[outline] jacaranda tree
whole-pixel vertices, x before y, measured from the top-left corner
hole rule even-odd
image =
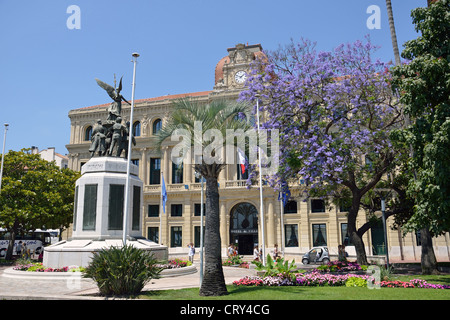
[[[357,41],[353,44],[341,45],[329,52],[317,52],[313,43],[303,40],[299,44],[292,41],[289,45],[267,54],[268,58],[255,64],[252,74],[248,82],[248,90],[241,92],[241,99],[254,103],[259,96],[262,116],[262,127],[266,129],[278,129],[280,133],[280,168],[277,174],[266,178],[275,187],[280,186],[286,176],[303,180],[309,195],[321,196],[327,199],[346,194],[350,207],[348,213],[348,232],[357,254],[358,264],[368,264],[362,235],[368,230],[368,224],[356,225],[362,199],[369,191],[374,189],[384,176],[395,167],[396,156],[389,138],[390,131],[401,126],[403,120],[400,107],[390,88],[390,75],[386,64],[374,59],[373,54],[376,49],[369,41]]]

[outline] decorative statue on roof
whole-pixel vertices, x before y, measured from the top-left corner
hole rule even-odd
[[[108,116],[107,121],[115,122],[116,118],[121,116],[121,104],[122,100],[131,105],[120,93],[122,89],[122,76],[119,82],[119,86],[115,88],[107,84],[96,78],[96,82],[97,82],[99,86],[103,88],[113,100],[113,101],[107,109],[108,113]],[[114,86],[116,86],[116,81],[114,75]]]

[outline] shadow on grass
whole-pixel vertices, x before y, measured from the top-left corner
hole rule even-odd
[[[293,299],[297,296],[305,293],[303,288],[299,287],[289,287],[285,286],[275,287],[249,286],[227,286],[228,295],[220,296],[213,296],[207,297],[199,295],[199,288],[195,288],[172,290],[154,290],[142,292],[140,298],[156,300],[211,300],[276,300]]]
[[[259,296],[258,292],[259,293],[264,293],[269,290],[272,292],[276,292],[294,294],[300,294],[305,290],[298,286],[294,287],[290,286],[269,286],[271,287],[263,286],[234,286],[232,287],[228,287],[229,294],[238,295],[252,295]],[[274,297],[272,296],[267,299],[274,299]]]
[[[423,278],[429,283],[435,284],[450,285],[450,276],[442,276],[434,275],[430,275]]]

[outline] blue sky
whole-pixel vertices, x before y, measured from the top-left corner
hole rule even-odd
[[[67,113],[73,109],[111,102],[106,92],[96,84],[95,77],[112,84],[114,73],[119,77],[123,75],[123,95],[130,102],[131,96],[133,65],[130,60],[132,52],[140,53],[137,68],[135,99],[166,95],[211,90],[214,84],[214,68],[218,61],[227,54],[227,49],[238,43],[261,44],[264,50],[274,50],[293,39],[298,40],[303,37],[316,42],[318,50],[330,50],[341,43],[352,42],[370,34],[371,41],[381,47],[377,54],[382,61],[394,61],[387,15],[384,0],[238,0],[129,0],[125,1],[99,0],[0,0],[0,86],[2,93],[0,120],[0,136],[3,143],[4,123],[9,123],[5,150],[18,150],[36,145],[40,150],[55,146],[57,152],[66,154],[70,136],[70,122]],[[412,9],[426,6],[426,0],[392,0],[396,28],[400,51],[404,42],[417,37],[410,15]],[[381,8],[381,28],[370,30],[365,23],[372,13],[365,13],[370,4]],[[66,11],[71,4],[80,7],[80,29],[69,29],[66,23],[72,14]]]

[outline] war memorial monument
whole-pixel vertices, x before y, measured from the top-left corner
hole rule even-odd
[[[126,225],[126,238],[123,230],[125,201],[125,190],[127,183],[128,147],[130,132],[129,124],[122,124],[121,112],[122,100],[130,104],[120,93],[122,89],[122,77],[118,86],[114,82],[114,87],[96,79],[97,83],[106,91],[113,101],[107,108],[108,115],[105,120],[98,119],[93,127],[90,149],[91,158],[81,169],[82,176],[76,182],[74,209],[73,230],[72,237],[45,248],[43,265],[53,268],[75,265],[84,267],[88,265],[93,253],[111,247],[122,247],[125,237],[127,245],[131,245],[144,250],[151,251],[158,260],[167,260],[168,256],[167,247],[145,239],[142,235],[142,211],[143,183],[138,176],[138,167],[131,163],[129,172],[128,191],[129,196]]]

